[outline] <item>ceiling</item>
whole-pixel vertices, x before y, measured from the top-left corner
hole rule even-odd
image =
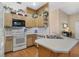
[[[39,9],[39,8],[45,4],[47,3],[45,2],[29,2],[25,4],[28,6],[26,7],[29,7],[35,10]]]
[[[12,8],[15,10],[19,9],[23,9],[23,10],[27,7],[29,7],[36,10],[45,4],[47,3],[45,2],[3,2],[3,4]]]
[[[50,2],[52,3],[52,7],[58,8],[65,12],[65,13],[70,14],[79,13],[79,2]],[[4,4],[8,6],[13,7],[11,8],[18,10],[16,9],[21,9],[25,10],[26,7],[29,7],[36,10],[48,2],[23,2],[19,4],[15,2],[5,2]]]
[[[65,12],[65,13],[70,14],[79,13],[79,2],[53,2],[52,5],[53,7],[58,8]]]

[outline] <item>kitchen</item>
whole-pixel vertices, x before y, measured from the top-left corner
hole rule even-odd
[[[6,3],[1,3],[3,4],[4,12],[4,25],[5,35],[4,52],[6,57],[10,57],[14,56],[13,57],[17,56],[22,57],[20,56],[27,57],[25,56],[29,57],[33,56],[38,57],[38,56],[43,57],[49,57],[51,56],[56,57],[67,56],[65,57],[75,56],[79,56],[78,49],[79,49],[78,46],[79,46],[78,41],[78,37],[77,40],[75,36],[76,34],[74,30],[73,25],[71,19],[72,21],[72,16],[74,16],[73,21],[74,23],[75,19],[75,18],[79,18],[77,16],[72,14],[67,14],[66,12],[68,11],[63,11],[62,8],[63,7],[65,9],[65,8],[69,8],[68,7],[64,7],[63,6],[65,6],[64,3],[51,3],[41,2],[35,3],[31,2],[27,3],[28,2],[24,3],[18,2],[11,3],[13,2],[8,3],[10,2],[4,2]],[[59,4],[62,5],[59,7],[61,9],[58,9],[58,7],[57,7]],[[66,5],[70,6],[69,5],[65,3]],[[71,2],[70,4],[72,5]],[[74,3],[73,4],[74,6]],[[78,36],[78,33],[77,34]]]
[[[6,6],[4,6],[5,10],[5,16],[4,14],[5,23],[4,21],[5,33],[5,53],[12,51],[15,51],[23,49],[34,45],[35,41],[37,38],[37,34],[42,34],[42,35],[46,33],[47,29],[46,31],[47,27],[48,24],[46,23],[48,23],[47,20],[48,15],[46,18],[46,22],[44,19],[43,21],[43,16],[40,14],[39,15],[41,16],[37,16],[37,13],[44,13],[42,12],[44,11],[48,13],[47,10],[48,12],[48,4],[46,3],[45,2],[44,6],[40,7],[38,10],[34,10],[28,7],[27,8],[27,13],[26,15],[26,11],[24,11],[20,9],[17,11],[17,12],[16,14],[14,10],[9,11],[11,10],[8,9],[12,9],[10,7]],[[15,4],[19,5],[21,4],[17,3]],[[7,4],[9,4],[8,2]],[[23,12],[23,16],[22,14]],[[18,25],[19,24],[21,25]]]

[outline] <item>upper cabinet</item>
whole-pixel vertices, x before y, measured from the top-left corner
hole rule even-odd
[[[12,19],[16,19],[23,20],[27,20],[27,17],[18,15],[17,14],[5,13],[4,16],[4,26],[7,27],[12,27]]]
[[[11,18],[17,19],[21,19],[21,16],[20,16],[16,14],[12,14],[13,17]]]
[[[26,19],[25,18],[25,16],[21,16],[16,14],[12,14],[12,18],[22,20]]]
[[[6,26],[11,27],[12,25],[12,14],[8,13],[5,13],[4,16],[4,26]]]
[[[46,4],[37,10],[37,12],[39,16],[37,19],[38,19],[38,26],[41,27],[48,27],[48,23],[49,13],[48,7],[48,3]]]
[[[36,27],[44,27],[44,21],[42,17],[38,17],[35,21],[36,25]]]
[[[47,22],[48,19],[48,15],[47,18],[43,16],[47,14],[45,13],[46,14],[42,14],[46,11],[48,11],[48,4],[45,4],[45,5],[41,7],[37,10],[34,10],[28,7],[27,10],[27,15],[26,26],[29,27],[44,27],[48,25],[48,20]]]
[[[27,10],[27,16],[17,15],[18,14],[5,13],[5,23],[4,21],[5,26],[10,27],[12,27],[12,19],[14,19],[25,20],[25,23],[26,27],[44,27],[47,23],[49,21],[45,21],[44,15],[45,15],[47,14],[43,14],[43,12],[48,11],[48,4],[47,4],[43,6],[37,10],[33,10],[33,9],[27,7],[26,10],[27,8],[26,12]]]

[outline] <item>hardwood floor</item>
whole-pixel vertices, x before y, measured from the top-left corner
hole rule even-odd
[[[19,51],[13,52],[9,52],[4,55],[7,57],[37,57],[38,56],[38,52],[36,47],[34,46],[32,47],[30,47]]]
[[[5,54],[5,57],[38,57],[38,51],[37,47],[33,46],[22,50],[21,50],[14,52],[10,52]],[[70,56],[69,57],[79,57],[79,42],[77,45],[72,48],[70,52]],[[57,57],[66,57],[68,56],[64,56],[64,54],[61,54]],[[46,52],[47,52],[47,51],[46,50]],[[43,55],[43,52],[42,53]]]
[[[75,57],[79,57],[79,42],[71,49],[70,54],[70,56]]]

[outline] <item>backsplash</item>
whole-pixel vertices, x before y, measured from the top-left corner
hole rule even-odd
[[[25,32],[27,36],[27,34],[33,34],[37,33],[42,34],[48,34],[48,28],[26,28]],[[12,29],[14,28],[5,28],[5,36],[12,36]]]
[[[46,34],[47,32],[47,28],[30,28],[29,30],[28,28],[26,32],[29,33],[39,33]]]
[[[10,28],[5,28],[5,36],[12,36],[12,29]]]

